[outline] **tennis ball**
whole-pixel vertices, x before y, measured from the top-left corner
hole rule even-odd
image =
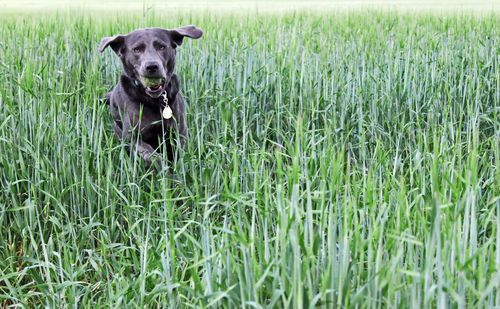
[[[152,78],[141,76],[140,78],[143,85],[147,87],[153,87],[158,85],[162,83],[163,79],[164,78]]]

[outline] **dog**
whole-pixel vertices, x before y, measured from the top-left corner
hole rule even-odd
[[[109,46],[121,60],[123,70],[118,82],[112,91],[106,94],[105,102],[110,105],[111,114],[114,120],[114,131],[117,137],[126,141],[136,141],[135,145],[137,153],[149,164],[153,162],[155,152],[164,145],[169,161],[174,161],[175,144],[184,149],[187,132],[187,126],[185,118],[185,103],[180,90],[180,84],[178,76],[174,72],[175,67],[177,47],[181,46],[185,37],[197,39],[203,35],[203,30],[191,25],[174,29],[148,28],[136,30],[126,35],[119,35],[103,38],[98,49],[101,53]],[[161,159],[157,157],[156,162],[161,163]],[[131,152],[128,145],[127,152]]]

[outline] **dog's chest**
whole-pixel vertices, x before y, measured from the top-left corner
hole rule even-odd
[[[156,135],[161,135],[167,130],[169,130],[175,125],[174,120],[174,116],[166,120],[163,116],[163,112],[165,107],[161,106],[152,106],[141,104],[139,109],[135,112],[133,116],[135,123],[139,124],[141,133],[144,137]]]

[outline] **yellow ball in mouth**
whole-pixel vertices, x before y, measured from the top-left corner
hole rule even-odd
[[[140,79],[142,84],[146,87],[154,87],[159,85],[162,84],[163,80],[163,78],[153,78],[141,76]]]

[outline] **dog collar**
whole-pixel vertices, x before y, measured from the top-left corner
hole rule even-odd
[[[168,103],[168,99],[166,91],[165,90],[162,94],[163,101],[165,105],[165,106],[162,112],[162,117],[166,119],[170,119],[171,118],[173,114],[172,110],[169,105]]]
[[[161,95],[165,106],[162,112],[162,117],[166,119],[168,119],[172,118],[173,113],[168,103],[168,99],[166,91],[164,91]],[[139,81],[135,79],[134,78],[134,83],[136,87],[140,87],[141,85]]]

